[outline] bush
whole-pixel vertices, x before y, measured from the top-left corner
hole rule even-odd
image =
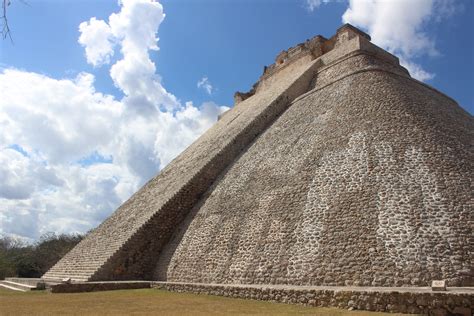
[[[77,234],[62,234],[58,235],[54,233],[47,233],[41,236],[40,240],[33,244],[27,244],[21,241],[5,236],[0,238],[0,280],[10,276],[23,277],[41,277],[47,271],[61,258],[81,240],[84,236]]]

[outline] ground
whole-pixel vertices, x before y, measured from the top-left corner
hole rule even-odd
[[[176,293],[153,289],[127,290],[87,293],[67,294],[52,294],[44,291],[23,293],[0,289],[0,316],[15,315],[73,315],[77,314],[86,315],[128,315],[132,314],[149,315],[317,315],[340,316],[344,315],[357,316],[402,315],[396,314],[356,311],[350,311],[332,308],[317,308],[302,306],[220,297],[216,296]]]

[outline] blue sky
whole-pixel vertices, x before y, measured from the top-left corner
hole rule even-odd
[[[165,87],[183,101],[192,100],[198,103],[211,99],[219,104],[231,105],[234,91],[248,89],[260,75],[264,65],[270,64],[278,52],[317,34],[330,37],[342,23],[341,18],[347,7],[345,0],[324,4],[312,11],[308,10],[305,1],[289,0],[199,0],[162,1],[166,16],[158,34],[160,51],[152,53],[152,59],[157,63],[157,72],[162,76]],[[81,71],[93,72],[96,76],[98,90],[120,96],[120,91],[114,87],[106,68],[94,68],[86,63],[83,50],[78,42],[78,25],[92,17],[107,19],[109,15],[119,9],[117,1],[70,1],[50,0],[46,1],[29,1],[27,6],[18,1],[13,3],[10,12],[10,22],[14,38],[14,45],[4,41],[1,46],[1,61],[3,65],[47,74],[57,78],[70,77]],[[425,69],[435,75],[428,83],[457,100],[469,112],[474,113],[474,94],[472,90],[474,79],[474,43],[472,32],[474,28],[474,1],[458,0],[456,11],[449,17],[439,22],[433,19],[423,24],[422,29],[435,43],[439,52],[439,56],[420,56],[413,59]],[[196,87],[196,82],[206,75],[216,89],[211,97]]]
[[[371,34],[374,42],[397,55],[415,76],[455,99],[470,113],[474,113],[474,19],[474,2],[467,0],[353,0],[349,1],[319,0],[164,0],[159,3],[147,0],[127,1],[103,1],[29,0],[28,5],[13,0],[8,12],[13,41],[0,41],[0,175],[0,233],[32,239],[47,231],[68,232],[84,232],[98,224],[177,154],[213,124],[218,114],[232,106],[234,91],[247,91],[279,52],[318,34],[329,37],[345,22],[349,22]]]

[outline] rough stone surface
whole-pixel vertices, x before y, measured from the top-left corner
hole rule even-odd
[[[7,278],[4,280],[0,280],[0,286],[1,288],[5,288],[11,290],[26,292],[26,291],[39,290],[44,290],[46,286],[45,287],[45,283],[42,279],[18,278]]]
[[[431,289],[434,291],[445,291],[447,290],[446,283],[444,280],[433,280],[431,285]]]
[[[241,155],[214,185],[181,225],[174,237],[158,258],[157,279],[190,282],[387,286],[430,285],[432,279],[447,279],[450,286],[472,285],[472,279],[458,272],[472,268],[472,176],[473,172],[472,141],[472,119],[451,100],[408,78],[385,71],[372,69],[350,75],[330,84],[325,81],[319,90],[317,77],[315,89],[297,101]],[[362,62],[361,69],[373,67],[370,56],[359,55],[345,61],[355,66]],[[346,65],[341,63],[328,70],[342,75]]]
[[[383,312],[391,312],[446,316],[450,315],[465,316],[471,316],[474,310],[472,289],[453,289],[449,292],[430,292],[429,288],[375,288],[353,287],[306,287],[259,285],[196,284],[178,283],[154,282],[152,287],[177,292],[189,292],[199,294],[216,295],[229,297],[308,305],[312,306],[335,307],[353,310],[367,310]]]
[[[150,181],[127,201],[109,218],[93,231],[44,275],[44,279],[70,277],[77,281],[96,280],[151,278],[156,260],[152,255],[161,250],[178,223],[182,220],[192,207],[198,203],[201,197],[220,174],[239,154],[243,150],[289,106],[291,101],[309,89],[310,83],[318,63],[315,61],[307,63],[294,63],[280,72],[281,79],[274,82],[253,97],[244,101],[223,117],[207,132],[175,159],[158,175]]]
[[[53,293],[74,293],[89,292],[106,291],[117,290],[136,289],[151,288],[151,282],[147,281],[111,281],[109,282],[87,282],[79,283],[57,284],[51,286],[49,290]]]
[[[473,286],[473,228],[474,119],[451,99],[432,88],[411,78],[395,57],[370,43],[367,35],[349,26],[344,26],[329,40],[317,37],[280,54],[275,64],[268,67],[249,95],[239,98],[237,105],[222,116],[217,123],[126,202],[109,218],[45,274],[46,279],[69,277],[76,281],[148,279],[198,283],[370,286],[429,286],[432,280],[446,280],[449,286]]]
[[[12,277],[9,277],[5,278],[5,281],[9,281],[22,284],[28,285],[39,288],[43,288],[44,280],[40,278],[26,278]]]

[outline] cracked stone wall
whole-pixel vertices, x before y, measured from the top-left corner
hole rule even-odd
[[[251,144],[221,176],[176,231],[172,241],[166,246],[158,259],[155,278],[169,281],[215,283],[395,286],[411,285],[426,286],[434,279],[447,279],[449,285],[472,285],[473,213],[473,118],[448,97],[408,77],[402,68],[385,67],[383,62],[368,54],[353,56],[340,63],[320,70],[313,80],[313,90],[295,101],[281,117]]]

